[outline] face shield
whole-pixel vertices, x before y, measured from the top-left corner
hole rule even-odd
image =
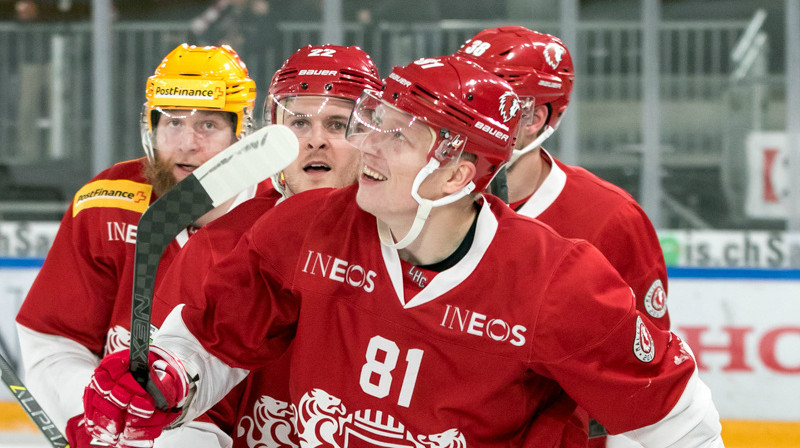
[[[210,138],[229,126],[232,132],[236,127],[236,119],[233,113],[224,111],[205,109],[180,109],[163,107],[156,107],[150,108],[146,102],[143,107],[140,125],[142,144],[148,159],[155,160],[156,151],[160,149],[157,141],[161,140],[166,147],[171,147],[184,138],[187,132],[193,132],[193,138],[203,141]]]
[[[344,140],[348,121],[354,105],[356,101],[343,97],[320,95],[292,95],[280,98],[270,95],[265,103],[264,116],[267,120],[267,124],[279,124],[289,127],[292,131],[301,141],[306,138],[311,138],[318,133],[322,133],[323,138],[330,140],[333,145],[335,140]],[[282,171],[272,176],[273,187],[284,196],[288,194],[285,184],[284,173]]]
[[[434,129],[414,115],[401,110],[378,97],[374,92],[365,91],[357,103],[349,120],[346,137],[351,144],[358,148],[373,147],[380,151],[425,151],[430,159],[435,159],[442,165],[457,158],[461,155],[466,138],[453,134],[442,127],[438,135]]]
[[[546,124],[539,134],[529,143],[523,147],[513,149],[512,154],[507,166],[510,167],[522,156],[532,151],[540,146],[545,140],[551,136],[555,129],[551,126]],[[532,97],[521,97],[521,113],[520,124],[517,136],[517,142],[524,141],[525,127],[531,124],[534,118],[535,99]]]
[[[418,173],[413,181],[411,195],[418,204],[416,215],[410,231],[399,241],[395,243],[388,226],[378,220],[378,230],[383,244],[396,249],[403,249],[413,242],[419,234],[432,208],[452,203],[472,192],[475,186],[472,182],[460,191],[435,200],[424,198],[419,195],[419,188],[426,178],[443,165],[459,158],[463,150],[466,138],[458,134],[454,134],[441,127],[438,133],[430,126],[417,117],[398,108],[381,99],[376,93],[365,91],[355,106],[347,127],[347,140],[356,147],[363,150],[368,148],[379,153],[413,151],[424,151],[428,159],[427,163]]]
[[[298,138],[305,138],[310,136],[315,126],[321,127],[327,138],[344,139],[350,113],[354,105],[354,101],[345,98],[309,95],[310,96],[291,96],[277,100],[273,98],[269,101],[272,105],[272,123],[284,125],[290,128]]]

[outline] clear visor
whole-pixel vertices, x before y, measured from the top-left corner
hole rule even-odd
[[[309,95],[311,96],[292,96],[278,100],[271,98],[269,103],[273,105],[272,120],[275,124],[287,125],[295,134],[299,138],[309,137],[315,129],[320,129],[328,138],[345,138],[345,134],[348,120],[354,105],[354,101],[348,99],[335,97]]]
[[[199,109],[149,108],[146,103],[143,108],[141,124],[142,130],[142,143],[148,157],[152,159],[156,149],[164,149],[174,146],[183,139],[190,137],[202,141],[222,135],[229,135],[235,139],[235,124],[232,119],[236,116],[230,112],[217,110]],[[154,116],[153,112],[158,112],[158,116]]]
[[[384,151],[421,150],[427,152],[433,147],[437,137],[435,131],[416,117],[393,106],[382,100],[372,92],[366,90],[358,100],[348,123],[346,139],[353,145],[361,149],[369,147],[374,147]]]

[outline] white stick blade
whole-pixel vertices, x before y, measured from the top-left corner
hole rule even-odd
[[[258,130],[235,143],[210,159],[194,171],[192,175],[197,178],[212,200],[214,206],[218,206],[250,186],[262,181],[284,169],[297,158],[299,151],[298,139],[290,129],[283,125],[269,125]]]

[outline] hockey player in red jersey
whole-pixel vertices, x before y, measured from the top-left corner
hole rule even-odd
[[[183,44],[169,53],[148,80],[142,118],[143,143],[147,157],[119,163],[100,173],[77,192],[64,217],[52,247],[17,316],[18,330],[27,384],[60,430],[65,431],[68,419],[75,425],[83,411],[83,390],[101,358],[129,346],[134,251],[138,219],[149,204],[203,163],[251,130],[256,88],[239,56],[229,47],[196,47]],[[196,229],[192,227],[182,232],[167,248],[161,260],[162,269],[169,265],[178,250]],[[252,195],[254,188],[203,217],[196,225],[200,225]],[[212,97],[204,95],[186,96],[186,91],[210,90],[217,93]],[[201,443],[195,439],[181,439],[188,443]],[[192,429],[181,431],[188,436]]]
[[[573,86],[574,72],[571,56],[566,46],[555,36],[532,31],[519,25],[482,30],[463,45],[455,54],[470,59],[509,82],[522,101],[522,118],[514,152],[507,168],[507,179],[510,205],[522,215],[540,219],[565,237],[585,239],[599,249],[635,292],[637,308],[658,327],[669,330],[670,323],[666,305],[667,283],[666,267],[656,231],[643,210],[627,192],[581,168],[564,164],[540,146],[557,128],[568,105]],[[580,423],[581,428],[574,441],[566,434],[562,446],[586,446],[585,423]],[[601,435],[598,440],[592,440],[592,446],[604,446]],[[581,419],[589,421],[582,411],[578,411]]]
[[[278,189],[250,200],[198,231],[177,256],[164,276],[154,299],[153,323],[159,325],[165,316],[184,299],[202,299],[202,280],[210,274],[211,266],[229,254],[243,233],[281,198],[316,188],[339,188],[355,183],[359,170],[359,151],[345,140],[347,123],[356,101],[364,89],[381,90],[381,81],[372,58],[359,48],[334,45],[309,46],[297,50],[273,76],[263,115],[270,124],[284,124],[294,131],[300,143],[300,156],[272,182]],[[298,445],[288,388],[290,349],[283,355],[265,364],[262,369],[253,373],[209,413],[224,431],[232,435],[234,448],[294,446]],[[200,308],[204,303],[193,303]]]
[[[96,371],[84,399],[93,434],[113,442],[118,435],[146,439],[154,426],[189,420],[221,398],[233,383],[282,353],[292,343],[290,391],[301,446],[378,447],[479,447],[538,446],[539,412],[565,392],[614,432],[632,431],[649,446],[721,447],[719,418],[707,387],[699,380],[691,353],[678,337],[657,327],[636,309],[630,288],[597,249],[585,241],[563,238],[547,226],[513,212],[495,197],[479,194],[510,156],[519,120],[520,102],[508,83],[468,61],[450,56],[422,59],[391,71],[381,93],[364,92],[348,123],[348,140],[361,150],[362,166],[358,186],[298,194],[266,213],[244,235],[231,254],[215,266],[202,288],[208,308],[179,305],[166,319],[153,341],[156,385],[165,390],[194,390],[190,397],[176,393],[171,404],[184,406],[161,411],[124,369],[127,357],[103,361]]]

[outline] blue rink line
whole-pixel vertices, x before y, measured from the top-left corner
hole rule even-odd
[[[796,269],[779,269],[757,268],[707,268],[685,267],[667,267],[669,279],[677,278],[692,279],[743,279],[766,280],[800,280],[800,270]]]
[[[29,258],[7,257],[0,257],[0,268],[41,268],[44,262],[44,258]]]

